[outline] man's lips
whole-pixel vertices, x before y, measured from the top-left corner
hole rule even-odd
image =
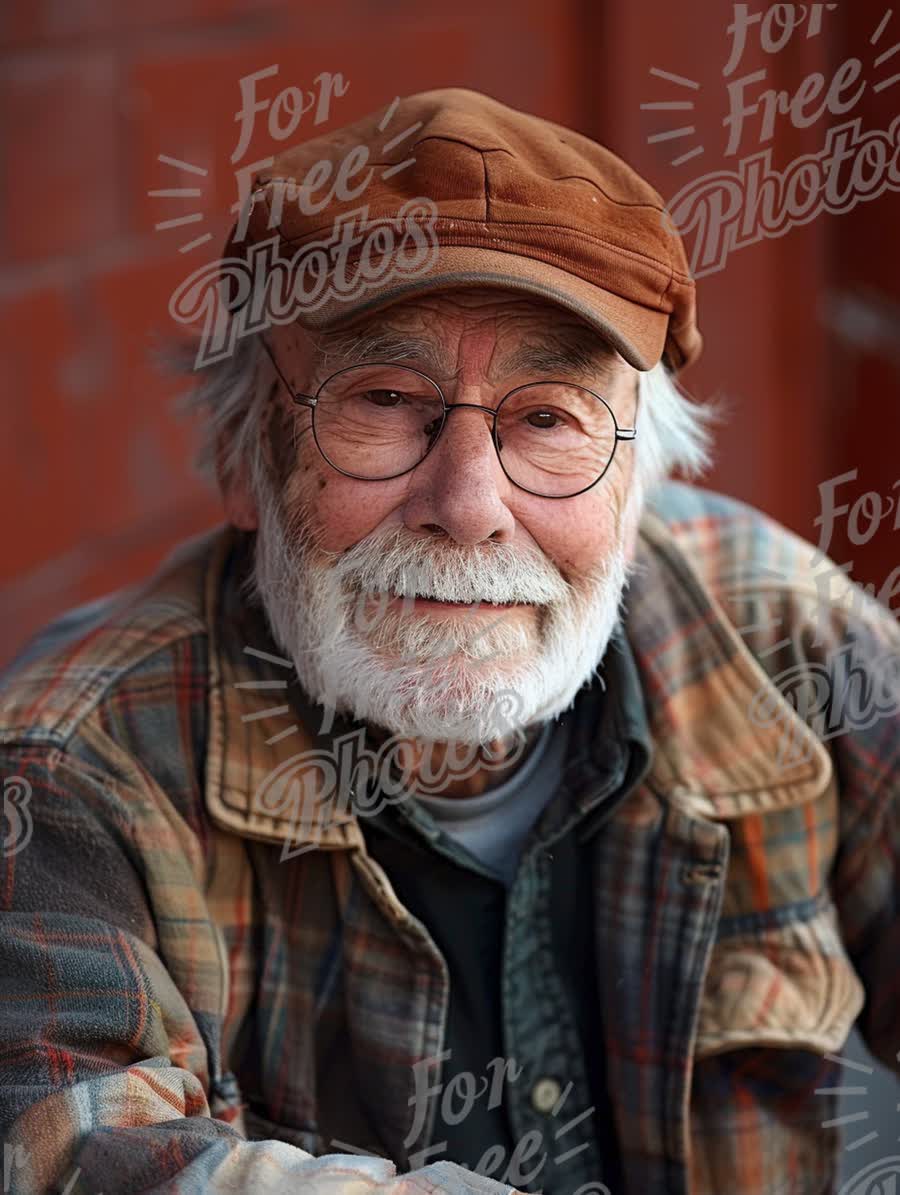
[[[525,603],[492,603],[487,601],[471,602],[454,602],[422,597],[392,596],[387,603],[388,608],[412,610],[426,612],[488,614],[520,609],[525,607]]]

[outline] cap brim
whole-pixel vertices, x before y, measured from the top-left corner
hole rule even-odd
[[[349,300],[334,296],[314,309],[301,309],[297,322],[312,330],[330,330],[422,293],[459,288],[489,287],[528,293],[561,306],[597,330],[636,370],[649,371],[659,362],[665,347],[669,318],[666,312],[653,310],[595,286],[559,268],[531,258],[497,250],[440,245],[435,261],[426,270],[410,275],[390,274],[382,281],[369,284],[359,296]]]

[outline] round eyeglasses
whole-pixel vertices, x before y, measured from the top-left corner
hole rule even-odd
[[[637,429],[619,427],[610,405],[594,391],[568,382],[544,381],[524,384],[508,392],[494,409],[472,403],[447,403],[438,384],[417,369],[388,363],[374,362],[346,367],[327,378],[313,395],[297,393],[284,376],[269,345],[261,338],[272,364],[295,403],[311,409],[313,435],[319,452],[333,469],[355,479],[377,481],[394,479],[415,469],[431,452],[453,410],[468,408],[484,412],[492,418],[492,438],[503,472],[514,485],[538,497],[565,498],[576,496],[594,487],[609,469],[618,440],[634,440]]]

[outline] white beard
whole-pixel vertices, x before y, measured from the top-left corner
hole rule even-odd
[[[294,663],[302,688],[315,701],[342,714],[383,727],[394,735],[434,742],[485,744],[558,715],[571,705],[578,691],[594,675],[616,626],[629,574],[625,534],[635,515],[635,492],[621,518],[614,549],[593,576],[582,579],[576,591],[544,554],[490,541],[474,549],[397,527],[371,535],[341,554],[323,552],[305,532],[289,534],[275,494],[259,494],[259,525],[251,590],[263,604],[276,642]],[[527,625],[509,611],[475,615],[462,606],[458,616],[439,617],[380,607],[368,629],[362,601],[390,595],[416,595],[447,601],[531,603],[539,607],[537,619]]]

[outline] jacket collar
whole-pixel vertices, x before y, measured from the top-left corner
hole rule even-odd
[[[625,628],[642,684],[654,757],[645,783],[686,812],[703,818],[726,819],[802,803],[821,795],[831,779],[828,752],[763,672],[716,601],[703,585],[665,522],[649,508],[642,519],[635,570],[628,592]],[[320,801],[312,818],[303,797],[339,775],[338,750],[355,751],[344,724],[322,727],[322,710],[307,701],[291,664],[272,640],[263,611],[241,592],[252,562],[254,536],[226,527],[211,538],[204,580],[204,613],[209,636],[209,717],[206,783],[206,804],[214,824],[239,835],[283,844],[283,852],[362,847],[364,838],[346,800],[331,801],[325,817]],[[751,708],[759,708],[762,693],[767,714],[764,725],[751,720]],[[795,747],[792,761],[780,761],[786,733]]]

